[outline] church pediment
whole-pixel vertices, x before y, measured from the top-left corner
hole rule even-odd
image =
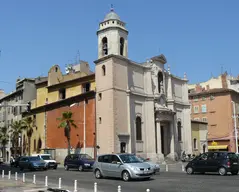
[[[167,61],[166,57],[162,54],[158,56],[156,56],[151,58],[151,60],[161,62],[159,63],[166,64],[167,62]]]

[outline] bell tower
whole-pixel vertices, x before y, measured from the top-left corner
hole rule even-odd
[[[111,9],[109,13],[105,16],[104,21],[102,21],[99,25],[99,30],[97,31],[98,41],[98,59],[111,54],[125,56],[123,57],[128,57],[128,32],[126,28],[125,29],[126,24],[122,21],[121,21],[119,16],[115,13],[113,8],[111,5]]]

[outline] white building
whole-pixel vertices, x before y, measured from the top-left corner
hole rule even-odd
[[[121,152],[136,153],[142,156],[151,158],[156,161],[162,161],[166,158],[177,160],[183,150],[187,153],[192,153],[192,148],[190,110],[190,106],[188,98],[188,88],[186,76],[183,79],[173,76],[170,72],[169,64],[167,70],[164,68],[167,61],[164,55],[152,57],[150,61],[140,64],[128,59],[128,32],[126,28],[126,24],[120,20],[119,16],[112,10],[99,25],[99,30],[97,31],[98,39],[98,60],[95,62],[96,66],[95,70],[96,76],[96,113],[97,119],[96,123],[97,137],[97,144],[99,147],[98,154],[107,153],[117,153]]]

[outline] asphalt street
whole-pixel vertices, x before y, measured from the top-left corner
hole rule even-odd
[[[89,189],[93,190],[94,181],[98,183],[98,190],[104,192],[108,192],[117,191],[117,186],[120,185],[123,192],[144,192],[149,189],[153,192],[214,192],[221,192],[230,191],[239,192],[239,188],[238,186],[239,180],[239,176],[220,176],[215,174],[197,175],[188,175],[182,172],[163,172],[159,175],[153,176],[151,180],[147,181],[136,181],[124,182],[119,179],[104,179],[96,180],[92,172],[82,172],[71,170],[66,172],[63,168],[59,168],[56,170],[41,171],[29,172],[25,172],[27,181],[30,183],[35,173],[36,177],[36,181],[44,183],[45,176],[48,176],[49,184],[55,184],[57,187],[59,177],[62,179],[62,186],[68,186],[68,190],[73,190],[74,180],[78,180],[78,187],[90,190]],[[7,176],[9,167],[4,166],[0,166],[0,170],[4,169]],[[17,169],[12,169],[12,177],[14,177],[14,171],[18,172],[19,177],[21,177],[21,172]]]

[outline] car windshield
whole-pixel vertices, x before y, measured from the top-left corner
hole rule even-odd
[[[137,156],[133,155],[125,154],[121,154],[123,155],[119,155],[119,156],[124,163],[142,163],[142,159],[141,161]]]
[[[41,155],[41,158],[44,160],[51,160],[52,159],[50,155]]]
[[[82,159],[91,160],[94,159],[90,156],[86,154],[81,154],[80,157]]]
[[[32,161],[39,161],[40,159],[40,157],[29,157],[29,160]]]
[[[148,161],[142,157],[139,157],[137,158],[143,162]]]

